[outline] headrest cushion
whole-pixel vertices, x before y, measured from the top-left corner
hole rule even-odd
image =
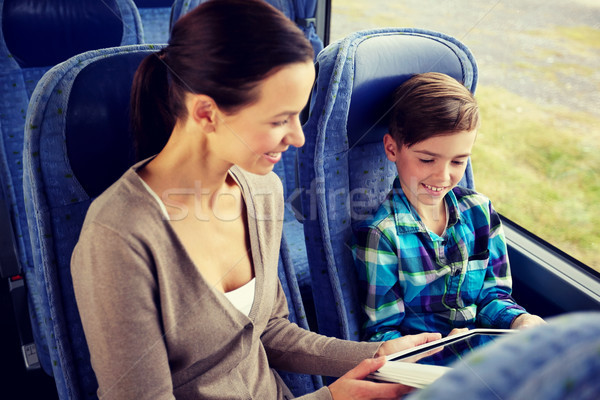
[[[75,55],[89,50],[120,46],[124,29],[119,8],[114,0],[4,0],[2,12],[2,29],[8,51],[22,68],[53,66]]]
[[[347,130],[349,145],[352,146],[359,142],[362,144],[380,142],[387,131],[388,115],[391,108],[391,97],[395,88],[415,73],[440,72],[451,76],[461,82],[465,80],[462,62],[450,44],[427,37],[394,34],[368,37],[358,45],[355,55],[354,77],[352,94],[348,116]]]
[[[171,8],[172,5],[174,0],[134,0],[134,2],[138,8]]]
[[[137,53],[119,54],[92,63],[80,71],[73,83],[67,107],[65,135],[68,155],[73,173],[90,197],[95,197],[101,193],[124,173],[126,169],[135,163],[133,142],[130,131],[129,114],[130,92],[134,74],[141,61],[148,53],[141,52]]]

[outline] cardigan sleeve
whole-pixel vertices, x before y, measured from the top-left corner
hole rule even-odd
[[[288,311],[287,302],[281,284],[279,284],[271,317],[261,338],[269,359],[270,365],[274,368],[292,372],[339,377],[354,367],[364,359],[373,357],[382,343],[372,342],[356,342],[327,337],[301,328],[287,319]]]
[[[100,224],[92,223],[84,228],[71,260],[71,269],[76,299],[91,357],[91,363],[99,385],[98,396],[113,399],[174,399],[172,381],[157,303],[157,290],[151,261],[141,245]]]

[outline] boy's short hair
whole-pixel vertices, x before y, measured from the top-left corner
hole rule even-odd
[[[471,92],[462,84],[453,78],[445,74],[433,72],[429,72],[412,76],[395,90],[393,96],[393,105],[389,125],[389,132],[399,146],[404,145],[408,147],[432,137],[449,134],[461,131],[470,131],[479,127],[479,112],[477,103]]]

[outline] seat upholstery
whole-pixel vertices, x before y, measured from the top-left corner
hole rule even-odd
[[[171,8],[174,0],[134,0],[139,12],[142,22],[144,34],[144,43],[153,44],[163,44],[167,43],[170,35],[170,30]]]
[[[0,127],[1,131],[0,146],[0,177],[3,182],[13,227],[17,253],[26,281],[31,312],[32,328],[40,361],[45,371],[50,374],[56,373],[58,355],[51,328],[48,321],[47,304],[44,299],[45,288],[37,279],[32,258],[33,254],[28,231],[22,186],[23,164],[23,141],[26,113],[30,97],[41,76],[53,66],[78,53],[97,48],[141,43],[141,24],[138,12],[132,0],[109,0],[101,2],[90,0],[67,2],[55,0],[5,0],[0,3]]]
[[[600,313],[596,311],[565,314],[549,319],[547,325],[537,326],[512,335],[508,335],[454,363],[453,368],[425,389],[414,393],[406,398],[412,400],[422,400],[427,399],[450,400],[467,397],[472,400],[502,399],[523,400],[592,400],[600,398],[600,358],[597,353],[600,346]]]
[[[397,173],[395,165],[387,160],[383,148],[382,139],[387,130],[386,114],[391,108],[390,97],[394,89],[412,74],[433,71],[442,72],[452,76],[474,92],[477,80],[477,67],[470,51],[457,40],[440,33],[416,29],[388,28],[356,32],[326,47],[317,58],[317,77],[310,102],[310,114],[304,126],[306,145],[298,151],[299,169],[304,226],[319,333],[358,341],[363,315],[357,293],[357,277],[349,244],[352,234],[352,225],[375,212],[391,188],[392,182]],[[469,163],[461,184],[473,188],[472,170]]]
[[[95,398],[97,383],[89,362],[89,355],[75,301],[70,272],[70,257],[90,201],[102,191],[102,187],[117,179],[134,160],[132,152],[120,149],[130,142],[121,129],[117,130],[115,126],[128,125],[127,107],[132,76],[143,55],[155,51],[153,46],[138,45],[96,50],[78,55],[54,67],[43,76],[33,93],[28,111],[24,150],[24,190],[27,201],[27,217],[34,254],[34,263],[39,282],[45,289],[43,293],[44,315],[54,340],[53,370],[60,399]],[[125,54],[138,51],[128,58],[121,58],[119,63],[95,63],[96,71],[101,70],[111,78],[95,78],[93,68],[86,68],[95,61],[107,59],[111,54]],[[88,153],[76,147],[87,142]],[[103,105],[99,101],[101,96],[112,101]],[[90,108],[89,100],[95,97],[98,101]],[[118,116],[111,115],[110,110],[118,110]],[[124,69],[129,73],[127,85]],[[91,122],[89,126],[81,128],[86,121]],[[79,176],[85,177],[86,181],[80,181]]]
[[[49,71],[40,82],[33,95],[27,118],[27,131],[25,149],[25,191],[31,206],[28,210],[28,223],[34,228],[33,243],[40,250],[35,262],[47,288],[50,317],[59,350],[59,360],[64,376],[64,398],[95,398],[97,385],[89,360],[89,354],[75,300],[70,272],[70,258],[86,213],[91,201],[122,175],[125,170],[135,162],[132,139],[129,132],[128,105],[133,75],[143,57],[161,48],[155,45],[138,45],[88,52],[75,57]],[[306,321],[295,277],[291,272],[285,241],[283,240],[279,270],[290,310],[290,319],[307,329]],[[283,375],[288,384],[299,394],[314,390],[319,381],[305,375]]]

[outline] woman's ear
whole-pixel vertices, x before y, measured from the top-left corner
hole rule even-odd
[[[204,95],[196,95],[193,100],[191,112],[191,116],[198,125],[207,133],[215,131],[215,121],[216,123],[218,109],[216,104],[211,97]]]
[[[387,157],[389,161],[395,162],[397,158],[397,156],[399,152],[398,146],[394,138],[388,133],[386,133],[383,138],[384,147],[385,151]]]

